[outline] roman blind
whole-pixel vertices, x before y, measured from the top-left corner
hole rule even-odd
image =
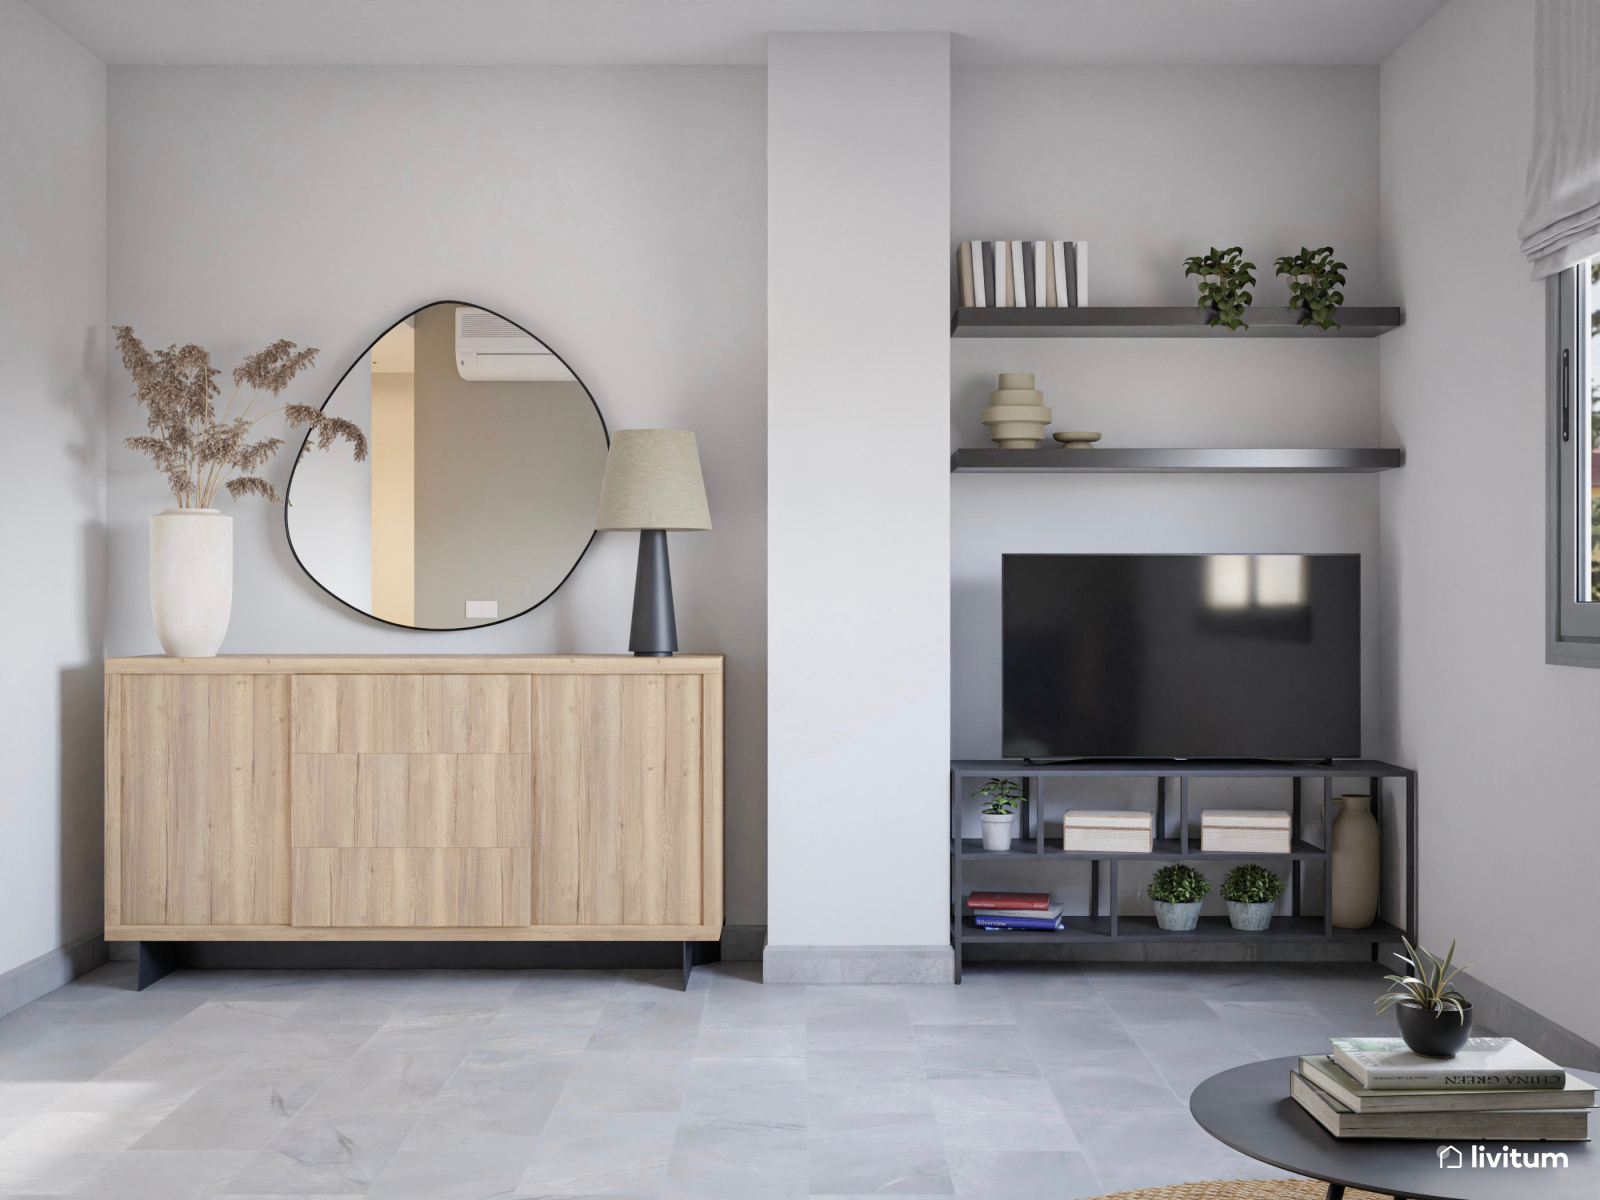
[[[1534,280],[1552,275],[1600,251],[1600,3],[1595,0],[1537,0],[1535,16],[1535,107],[1534,140],[1527,176],[1525,213],[1518,230],[1522,250],[1532,263]]]

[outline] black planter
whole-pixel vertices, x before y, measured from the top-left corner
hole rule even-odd
[[[1465,1044],[1470,1036],[1472,1025],[1472,1005],[1463,1002],[1463,1012],[1459,1013],[1450,1008],[1440,1013],[1413,1003],[1401,1002],[1395,1006],[1400,1033],[1407,1046],[1417,1054],[1438,1058],[1452,1058]]]

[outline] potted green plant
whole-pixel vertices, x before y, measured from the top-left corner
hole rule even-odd
[[[1407,955],[1400,956],[1415,974],[1386,976],[1392,987],[1375,1001],[1379,1014],[1392,1006],[1396,1009],[1400,1034],[1410,1049],[1420,1055],[1439,1058],[1453,1057],[1465,1044],[1470,1036],[1472,1024],[1472,1005],[1452,982],[1466,967],[1451,967],[1457,943],[1453,940],[1443,960],[1403,938]]]
[[[1276,901],[1284,889],[1284,881],[1262,865],[1251,862],[1235,866],[1225,876],[1220,892],[1228,906],[1230,922],[1234,929],[1244,931],[1262,931],[1268,929]]]
[[[1220,251],[1213,246],[1205,256],[1191,256],[1185,260],[1185,276],[1200,275],[1198,306],[1209,311],[1208,326],[1224,325],[1231,330],[1249,327],[1242,319],[1245,308],[1252,302],[1252,294],[1244,289],[1257,283],[1252,273],[1255,264],[1242,260],[1242,247],[1237,246]]]
[[[993,778],[971,795],[987,797],[980,811],[984,849],[990,851],[1009,851],[1012,839],[1013,816],[1024,796],[1018,784],[1013,780]]]
[[[1279,257],[1275,262],[1277,276],[1288,275],[1291,306],[1302,310],[1301,326],[1314,325],[1323,330],[1341,327],[1333,318],[1337,308],[1344,303],[1344,294],[1336,289],[1346,283],[1344,273],[1347,264],[1332,259],[1333,247],[1325,246],[1314,251],[1303,247],[1297,255]]]
[[[1188,931],[1196,928],[1203,899],[1211,890],[1211,882],[1196,869],[1186,864],[1170,863],[1157,870],[1148,889],[1154,907],[1158,925],[1162,930],[1177,931]]]

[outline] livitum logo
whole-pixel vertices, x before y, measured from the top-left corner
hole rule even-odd
[[[1440,1167],[1444,1169],[1460,1169],[1464,1166],[1479,1169],[1526,1169],[1565,1168],[1570,1165],[1566,1152],[1525,1151],[1503,1145],[1496,1151],[1481,1145],[1472,1145],[1466,1155],[1452,1144],[1436,1148]]]

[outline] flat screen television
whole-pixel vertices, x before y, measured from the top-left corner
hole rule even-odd
[[[1003,756],[1020,758],[1161,758],[1316,759],[1360,756],[1360,555],[1124,555],[1010,554],[1002,556],[1003,664]]]

